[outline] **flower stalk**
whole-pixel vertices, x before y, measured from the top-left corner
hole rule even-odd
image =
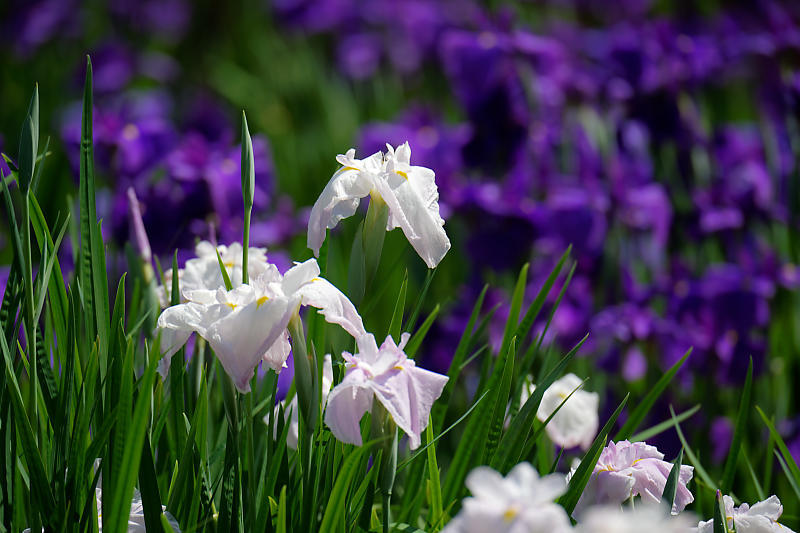
[[[308,435],[312,435],[316,428],[319,405],[318,401],[316,360],[309,356],[304,333],[303,325],[298,313],[295,312],[289,322],[288,329],[291,337],[296,387],[301,416],[305,424]]]
[[[398,443],[398,428],[384,406],[377,401],[373,406],[373,410],[371,422],[371,439],[381,440],[380,459],[378,480],[382,498],[382,532],[388,533],[391,520],[391,500],[397,467]]]
[[[242,283],[249,284],[248,265],[249,235],[255,183],[255,168],[252,141],[249,131],[245,112],[242,110],[242,133],[241,172],[242,190],[244,206],[244,217],[242,251]]]
[[[362,234],[365,265],[365,294],[371,285],[379,265],[384,241],[389,213],[388,206],[380,195],[375,193],[371,193],[369,205],[366,217],[364,223],[363,236]]]

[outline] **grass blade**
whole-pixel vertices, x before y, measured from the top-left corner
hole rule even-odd
[[[399,342],[400,337],[405,304],[407,292],[408,278],[408,272],[406,269],[402,282],[389,327],[388,334],[392,336],[395,340],[395,342]]]
[[[699,411],[702,405],[698,404],[676,416],[674,420],[671,418],[647,429],[637,433],[629,438],[630,442],[645,441],[675,426],[675,422],[679,423],[689,418]]]
[[[671,514],[673,509],[674,502],[677,491],[683,457],[683,450],[682,448],[674,462],[666,481],[664,489],[662,493],[661,500],[662,504],[666,507],[667,514]]]
[[[674,423],[675,428],[687,457],[694,467],[697,474],[707,486],[715,490],[718,490],[717,484],[714,482],[689,446],[687,442],[675,415],[673,408],[670,405],[670,410]]]
[[[753,370],[753,361],[751,356],[744,386],[741,393],[741,398],[734,431],[725,465],[720,489],[723,494],[729,493],[732,488],[737,464],[744,435],[749,419],[749,414],[752,407],[751,402]]]
[[[776,429],[774,425],[766,416],[760,407],[756,406],[756,409],[766,425],[785,462],[792,479],[794,483],[800,486],[800,470],[786,444],[784,440]]]
[[[404,350],[409,357],[413,358],[423,341],[429,329],[438,315],[440,308],[438,303],[433,310],[428,316],[423,323],[410,339]]]
[[[580,497],[583,492],[596,465],[602,451],[605,446],[609,434],[618,417],[629,399],[629,394],[627,394],[596,437],[591,446],[581,461],[571,479],[566,493],[560,497],[558,501],[564,508],[568,514],[572,513]]]
[[[347,496],[349,492],[351,484],[360,463],[363,455],[372,448],[371,443],[367,443],[361,447],[353,449],[347,457],[338,474],[325,509],[319,531],[332,532],[344,531],[345,527],[345,512],[347,508]]]
[[[138,475],[147,423],[150,415],[151,392],[155,380],[157,357],[151,357],[149,364],[140,382],[139,390],[140,390],[126,436],[122,460],[117,471],[117,480],[111,495],[112,499],[109,521],[111,531],[121,531],[125,529],[129,513],[134,485]]]

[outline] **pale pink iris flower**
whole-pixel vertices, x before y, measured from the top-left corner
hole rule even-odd
[[[673,464],[663,460],[663,455],[654,447],[642,442],[630,442],[625,440],[616,443],[612,442],[603,450],[576,508],[575,514],[579,516],[588,505],[601,504],[618,505],[635,496],[640,496],[644,503],[659,503],[668,477]],[[693,476],[693,467],[682,464],[672,513],[678,514],[695,499],[686,486]]]
[[[392,418],[396,425],[408,435],[411,449],[417,448],[421,441],[420,433],[427,427],[430,411],[434,401],[440,396],[448,377],[419,368],[403,351],[409,337],[409,333],[403,333],[400,344],[396,345],[390,335],[379,348],[372,334],[367,334],[357,339],[359,353],[355,355],[345,352],[343,356],[347,367],[345,378],[329,393],[325,415],[325,422],[330,428],[336,438],[343,442],[358,445],[362,445],[362,440],[359,422],[365,413],[371,410],[374,398],[380,402]]]

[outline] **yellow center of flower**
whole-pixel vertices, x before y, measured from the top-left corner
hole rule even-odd
[[[516,517],[519,513],[520,509],[515,505],[513,505],[506,509],[506,510],[503,514],[503,520],[506,522],[512,522]]]
[[[238,306],[237,305],[233,303],[227,302],[226,305],[230,307],[230,308],[236,310],[234,309]]]
[[[261,308],[259,307],[267,301],[268,301],[269,297],[267,296],[263,296],[259,298],[258,298],[256,302],[257,304],[257,308]]]

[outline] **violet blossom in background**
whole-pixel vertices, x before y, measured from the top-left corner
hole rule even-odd
[[[82,29],[81,12],[78,8],[79,3],[75,0],[40,0],[31,2],[25,1],[14,1],[8,7],[11,15],[2,25],[5,34],[12,36],[8,42],[13,42],[14,52],[22,58],[30,58],[41,47],[57,37],[63,40],[75,39],[79,36]]]

